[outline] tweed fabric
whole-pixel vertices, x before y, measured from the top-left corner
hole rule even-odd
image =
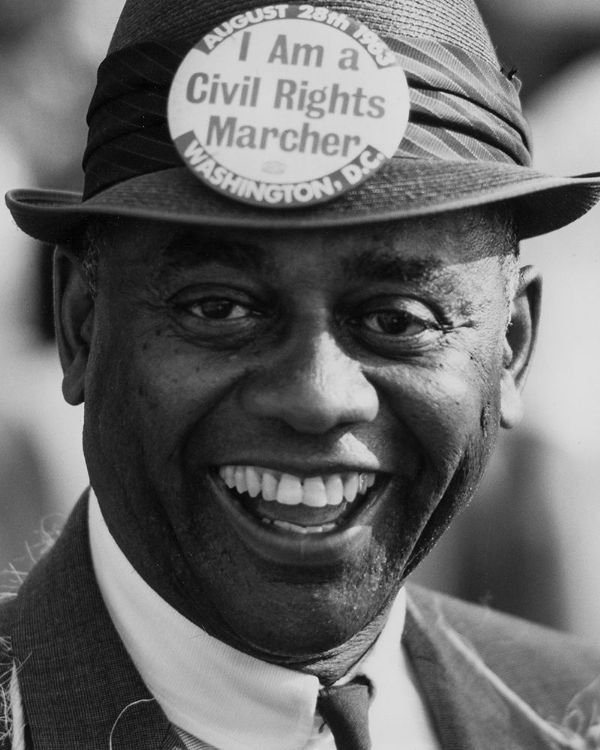
[[[0,610],[0,750],[13,750],[12,737],[12,708],[10,704],[11,688],[11,683],[13,672],[13,663],[14,655],[12,651],[12,640],[10,636],[17,598],[11,594],[4,594],[1,599]]]
[[[12,654],[16,660],[23,703],[34,749],[53,748],[64,750],[96,750],[100,748],[123,750],[136,747],[175,750],[178,742],[169,724],[133,668],[128,656],[117,638],[97,587],[91,564],[85,527],[87,498],[84,498],[51,552],[38,564],[22,586],[14,607],[14,622],[11,627]]]
[[[598,659],[592,648],[576,655],[572,648],[577,642],[574,638],[477,606],[412,587],[403,641],[428,700],[443,750],[463,750],[467,748],[526,748],[530,750],[574,750],[588,746],[559,727],[565,716],[565,696],[580,696],[594,680],[594,672],[600,672]],[[464,701],[465,694],[478,695],[471,705]],[[588,674],[580,682],[575,676],[581,668]]]

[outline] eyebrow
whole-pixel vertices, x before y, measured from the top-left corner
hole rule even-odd
[[[344,269],[349,277],[367,279],[374,281],[392,281],[404,283],[430,280],[438,276],[445,264],[439,259],[419,259],[403,257],[390,250],[382,248],[381,249],[361,251],[344,261]]]
[[[265,252],[260,246],[247,242],[235,241],[210,234],[203,236],[185,230],[177,233],[168,240],[161,250],[162,261],[160,269],[161,273],[184,271],[192,269],[205,264],[214,263],[231,266],[238,269],[257,272],[263,270],[266,264]]]
[[[210,263],[229,266],[236,269],[257,273],[266,271],[270,265],[268,253],[258,244],[224,238],[215,233],[202,235],[184,229],[171,236],[161,249],[162,262],[159,271],[160,275],[187,271]],[[444,264],[439,258],[407,258],[388,247],[380,247],[362,250],[343,260],[342,265],[345,275],[352,279],[406,283],[431,280],[437,277]]]

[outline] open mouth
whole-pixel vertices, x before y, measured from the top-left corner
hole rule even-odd
[[[313,535],[326,534],[339,530],[371,494],[372,489],[377,487],[381,480],[374,472],[345,472],[303,477],[254,466],[225,465],[219,468],[218,473],[230,496],[248,512],[267,527],[292,535]]]
[[[322,571],[331,565],[336,566],[365,553],[371,544],[373,519],[392,476],[381,472],[340,470],[306,474],[302,476],[253,465],[223,465],[212,468],[211,475],[216,490],[215,499],[244,546],[257,556],[270,564],[290,566],[294,569],[318,567]]]

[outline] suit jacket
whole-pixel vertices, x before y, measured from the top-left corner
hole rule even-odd
[[[409,586],[409,604],[404,641],[444,750],[531,750],[597,747],[583,744],[586,733],[592,738],[600,696],[595,680],[600,674],[600,654],[569,637],[421,589]],[[6,691],[13,665],[17,668],[27,729],[27,750],[174,750],[181,747],[176,734],[143,683],[115,631],[94,578],[87,535],[87,505],[84,497],[75,509],[57,543],[32,571],[16,597],[0,605],[0,635],[4,636],[2,655]],[[8,736],[0,746],[4,750],[12,746]],[[577,735],[565,728],[565,722],[577,731]]]

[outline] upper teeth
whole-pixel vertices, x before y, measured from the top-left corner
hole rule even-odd
[[[341,474],[332,474],[324,476],[314,476],[303,479],[293,475],[250,466],[224,466],[219,469],[219,474],[227,486],[241,494],[246,492],[253,498],[261,494],[265,501],[275,501],[287,505],[303,504],[312,507],[320,507],[341,505],[342,501],[353,502],[358,494],[364,494],[375,482],[375,474],[352,472]]]

